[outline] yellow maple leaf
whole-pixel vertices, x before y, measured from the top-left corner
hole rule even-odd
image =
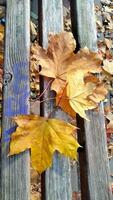
[[[46,118],[34,115],[22,115],[24,116],[20,116],[14,117],[15,122],[19,125],[18,126],[15,132],[11,136],[10,151],[9,155],[17,154],[26,150],[27,149],[31,149],[31,160],[33,168],[37,170],[40,174],[41,173],[49,167],[51,166],[53,153],[57,150],[58,151],[62,154],[71,158],[76,159],[77,157],[77,149],[79,145],[73,135],[76,128],[76,127],[71,125],[71,124],[65,122],[57,119],[46,119]]]
[[[97,107],[98,103],[91,100],[93,99],[87,98],[91,95],[92,95],[96,88],[96,84],[93,82],[89,82],[85,83],[84,80],[84,72],[80,70],[76,70],[78,71],[68,73],[68,76],[67,95],[69,99],[69,102],[74,111],[80,115],[82,117],[86,119],[87,119],[87,117],[85,113],[86,110],[92,109]]]
[[[51,89],[56,91],[58,94],[64,87],[67,79],[67,73],[71,70],[82,69],[85,73],[89,71],[90,72],[96,73],[101,71],[101,59],[99,58],[97,53],[91,52],[86,48],[82,49],[76,54],[73,53],[74,49],[75,51],[76,43],[72,34],[73,33],[64,32],[55,35],[51,35],[49,38],[49,44],[47,50],[45,50],[37,44],[33,49],[32,47],[32,51],[34,54],[34,56],[37,61],[37,64],[41,65],[42,67],[40,74],[49,77],[54,78],[54,80],[51,86]]]
[[[64,112],[68,113],[68,115],[69,115],[73,118],[77,117],[76,116],[76,113],[73,109],[69,103],[69,98],[67,97],[66,88],[65,88],[63,92],[57,94],[56,97],[56,106],[60,106]]]
[[[84,71],[82,70],[76,70],[78,71],[69,72],[67,76],[67,83],[68,81],[67,90],[67,97],[69,98],[69,102],[74,111],[84,118],[87,119],[85,112],[87,110],[93,109],[97,107],[99,102],[100,102],[105,99],[107,93],[107,89],[105,88],[104,84],[102,84],[100,80],[92,75],[88,74],[88,77],[86,73],[86,78],[84,75]]]

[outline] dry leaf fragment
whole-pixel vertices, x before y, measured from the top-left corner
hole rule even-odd
[[[97,84],[95,89],[93,90],[92,94],[88,96],[88,99],[93,101],[94,103],[98,103],[104,100],[108,92],[104,85],[105,84],[100,83],[102,84]]]
[[[111,60],[107,60],[107,59],[103,61],[103,69],[110,74],[113,75],[113,61]]]
[[[113,133],[113,113],[109,112],[106,116],[106,117],[109,121],[109,123],[107,125],[107,131],[106,129],[107,134],[112,133]]]
[[[96,20],[96,24],[99,31],[104,32],[105,30],[103,26],[102,21],[98,20]]]
[[[102,3],[105,5],[110,5],[111,1],[109,0],[101,0],[101,4]]]
[[[30,29],[32,34],[36,36],[37,35],[36,26],[31,20],[30,23]]]
[[[0,32],[4,34],[4,26],[0,24]]]
[[[76,127],[71,125],[71,124],[65,122],[57,119],[46,119],[46,118],[34,115],[23,115],[15,117],[14,118],[15,121],[18,125],[16,132],[14,132],[11,137],[10,150],[9,156],[10,155],[17,154],[26,150],[27,149],[31,149],[31,160],[33,168],[37,170],[40,174],[41,173],[45,170],[51,165],[52,161],[52,157],[54,153],[56,150],[63,154],[72,158],[75,159],[77,158],[77,149],[79,146],[73,135],[74,131],[75,131]]]
[[[87,74],[84,79],[84,82],[87,83],[93,83],[95,84],[95,88],[92,93],[92,95],[91,93],[88,97],[89,100],[91,100],[96,103],[100,103],[99,102],[104,100],[108,92],[108,91],[105,86],[101,81],[100,79],[95,76],[91,74]]]
[[[105,44],[108,49],[110,49],[112,46],[112,40],[110,39],[105,38],[104,41]]]

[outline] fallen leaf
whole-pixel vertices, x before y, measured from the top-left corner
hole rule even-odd
[[[0,35],[0,41],[2,41],[4,36],[1,32]]]
[[[91,74],[87,74],[84,78],[84,82],[87,83],[92,83],[90,84],[94,83],[95,84],[95,88],[92,93],[92,94],[89,95],[88,98],[89,99],[96,103],[100,103],[99,102],[104,100],[108,92],[108,91],[105,86],[98,77],[95,76]]]
[[[71,124],[65,122],[57,119],[46,119],[46,118],[34,115],[22,115],[24,116],[20,116],[14,117],[15,122],[19,125],[18,126],[15,132],[11,135],[10,151],[9,155],[18,154],[21,152],[25,151],[27,149],[31,149],[31,160],[33,168],[37,170],[40,174],[41,173],[49,167],[51,166],[52,162],[52,158],[53,154],[56,150],[60,152],[60,153],[70,157],[74,159],[77,159],[77,149],[79,146],[73,135],[76,128],[76,127],[71,125]]]
[[[109,143],[108,148],[110,156],[111,157],[113,157],[113,143]]]
[[[91,93],[88,97],[88,99],[94,101],[92,102],[98,103],[104,100],[108,92],[109,91],[105,88],[104,84],[100,83],[102,84],[97,84],[95,89],[93,90],[92,95]]]
[[[110,49],[112,46],[112,40],[110,39],[105,38],[104,41],[104,42],[108,49]]]
[[[36,36],[37,35],[36,26],[31,20],[30,23],[30,28],[31,34]]]
[[[4,35],[4,26],[0,24],[0,33],[3,33]]]
[[[82,49],[76,54],[72,53],[75,49],[76,45],[76,43],[73,37],[72,33],[66,32],[62,32],[62,33],[54,35],[50,35],[49,38],[49,44],[47,50],[44,50],[41,46],[37,45],[31,49],[34,54],[34,59],[38,60],[37,61],[37,64],[41,65],[42,68],[40,74],[41,75],[53,78],[55,79],[51,85],[51,89],[56,91],[58,94],[63,89],[66,83],[66,81],[67,73],[72,70],[83,69],[84,73],[88,72],[97,73],[101,71],[101,64],[102,60],[99,58],[98,53],[91,52],[86,48]]]
[[[100,83],[100,79],[97,77],[89,73],[87,73],[84,78],[84,82],[86,83],[90,82],[95,83],[95,84]]]
[[[108,122],[107,126],[106,130],[107,134],[113,133],[113,113],[109,112],[106,116],[106,117],[109,121],[109,124]]]
[[[5,7],[4,6],[0,6],[0,19],[4,17],[5,17]]]
[[[111,108],[110,105],[106,104],[104,106],[104,112],[106,116],[109,112],[111,112]]]
[[[105,6],[105,12],[110,13],[112,13],[113,11],[113,9],[107,6]]]
[[[67,95],[69,99],[69,102],[74,111],[80,115],[83,118],[87,119],[87,117],[85,113],[86,110],[95,108],[97,105],[92,101],[88,99],[88,96],[92,94],[94,89],[96,88],[95,84],[93,83],[86,83],[85,85],[84,79],[84,75],[83,71],[78,70],[78,71],[71,73],[73,72],[68,73],[68,80],[67,91]]]
[[[69,102],[73,110],[77,113],[82,117],[86,119],[87,119],[87,117],[85,113],[86,110],[93,109],[97,107],[99,102],[100,102],[105,99],[107,93],[107,89],[105,88],[104,84],[101,83],[99,79],[93,76],[88,74],[88,76],[84,77],[84,72],[80,70],[76,71],[68,73],[67,84],[68,82],[67,89],[67,97],[69,98]]]
[[[98,20],[96,20],[96,24],[99,31],[104,32],[105,31],[103,26],[102,21]]]
[[[102,66],[105,71],[112,75],[113,75],[113,61],[111,60],[107,60],[107,59],[103,61],[103,66]]]
[[[74,55],[73,51],[75,50],[76,44],[76,43],[73,37],[72,33],[62,32],[62,33],[54,35],[50,35],[49,38],[49,43],[48,48],[49,49],[45,50],[41,47],[38,45],[35,46],[35,48],[32,48],[32,52],[36,55],[36,57],[38,64],[42,66],[42,68],[40,74],[44,76],[50,77],[55,79],[52,84],[51,89],[52,89],[58,92],[58,90],[60,91],[63,87],[65,83],[66,79],[66,73],[68,65],[67,64],[67,60],[73,55]]]
[[[101,0],[101,3],[105,5],[110,5],[111,1],[109,0]]]
[[[76,116],[76,113],[72,108],[69,103],[69,98],[68,98],[66,93],[66,89],[65,87],[64,91],[58,94],[57,93],[56,100],[56,106],[60,106],[64,112],[65,112],[73,118],[77,117]]]
[[[74,71],[79,70],[83,71],[85,73],[91,72],[92,73],[100,73],[102,71],[101,67],[102,59],[100,55],[96,52],[92,52],[86,47],[82,48],[84,49],[79,49],[81,50],[77,52],[79,53],[75,54],[74,62],[73,60],[71,66],[69,69]]]

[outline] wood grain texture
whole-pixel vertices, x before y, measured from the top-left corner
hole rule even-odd
[[[9,149],[10,134],[15,130],[15,125],[10,118],[15,115],[24,114],[28,114],[29,112],[29,69],[29,59],[30,37],[29,23],[30,21],[30,0],[7,0],[6,21],[6,26],[5,49],[4,74],[4,81],[3,104],[3,111],[2,132],[2,136],[1,159],[1,171],[0,200],[30,200],[30,170],[29,153],[28,151],[17,156],[7,157]]]
[[[45,195],[44,197],[44,192],[42,192],[43,194],[42,199],[51,200],[71,200],[72,198],[71,180],[70,163],[69,159],[66,158],[62,156],[56,152],[56,153],[53,159],[53,164],[51,168],[46,171],[45,176],[45,184],[46,182],[45,191]],[[44,45],[43,46],[43,47],[47,47],[48,41],[48,34],[52,32],[53,33],[58,33],[62,31],[63,29],[63,11],[62,0],[42,0],[44,1],[39,1],[39,19],[40,39],[40,44]],[[41,105],[41,115],[48,116],[50,112],[54,109],[54,101],[48,101],[50,102],[46,102]],[[52,117],[59,118],[66,120],[67,120],[67,116],[60,110],[58,110],[52,113]],[[45,88],[49,80],[47,78],[43,80],[41,78],[41,84],[42,90]],[[54,96],[53,92],[49,92],[47,91],[44,96],[44,98],[49,98]]]
[[[109,200],[113,199],[110,188],[110,175],[109,164],[107,154],[107,146],[106,141],[105,124],[104,115],[103,104],[100,104],[99,109],[98,111],[88,111],[87,113],[88,117],[90,120],[90,122],[86,121],[84,121],[80,118],[78,118],[78,126],[81,127],[81,128],[78,134],[79,134],[79,139],[83,144],[85,140],[85,153],[83,152],[80,153],[80,158],[81,178],[81,182],[82,200]],[[79,45],[79,46],[83,47],[86,46],[92,50],[96,51],[97,49],[97,43],[95,19],[94,10],[94,1],[92,0],[83,0],[85,1],[79,0],[72,0],[71,2],[72,20],[73,30],[74,34],[78,41]],[[75,19],[77,23],[75,25]]]

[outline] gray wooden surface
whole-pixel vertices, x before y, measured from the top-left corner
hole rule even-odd
[[[56,153],[53,160],[53,164],[51,168],[46,171],[45,178],[45,184],[46,182],[45,191],[45,198],[43,195],[42,199],[51,200],[70,200],[72,199],[71,178],[70,167],[70,163],[69,159],[66,158],[57,153]],[[40,43],[45,47],[47,47],[48,41],[48,33],[52,32],[55,33],[61,32],[63,29],[63,11],[62,0],[44,0],[39,2],[39,17]],[[51,102],[45,102],[41,107],[41,115],[43,115],[47,117],[51,111],[52,111],[54,106],[54,101],[49,101]],[[67,120],[67,118],[63,112],[59,110],[52,114],[53,117],[60,118]],[[45,81],[41,80],[41,87],[45,88],[48,81],[49,80],[45,79],[43,80]],[[49,98],[55,94],[48,92],[47,91],[43,98]],[[44,192],[42,192],[43,194],[44,196]],[[41,3],[41,2],[42,2],[42,6]]]
[[[5,5],[6,4],[6,0],[0,0],[0,5]]]
[[[111,158],[110,161],[110,165],[111,177],[111,181],[113,184],[113,158]]]
[[[105,124],[103,106],[103,104],[100,104],[99,109],[99,111],[88,111],[87,114],[90,120],[90,122],[86,121],[84,121],[79,117],[77,121],[78,121],[78,126],[82,128],[80,130],[78,133],[79,137],[79,141],[84,145],[85,145],[84,152],[80,152],[80,164],[81,178],[81,182],[82,200],[109,200],[113,199],[110,189],[110,175],[109,164],[107,156],[107,148],[106,141]],[[78,49],[80,46],[82,47],[86,46],[92,50],[97,50],[97,42],[95,21],[94,8],[94,4],[93,0],[72,0],[71,3],[72,16],[73,24],[73,32],[78,43]]]
[[[29,24],[30,18],[30,4],[29,0],[7,0],[6,21],[6,26],[5,49],[4,74],[4,81],[3,104],[3,110],[2,133],[2,139],[1,158],[0,163],[1,171],[0,200],[30,200],[30,174],[29,176],[30,171],[29,152],[23,153],[17,156],[13,156],[9,158],[7,157],[9,149],[9,144],[10,136],[11,132],[15,130],[15,125],[10,118],[15,115],[24,114],[29,113],[29,58],[30,36]]]

